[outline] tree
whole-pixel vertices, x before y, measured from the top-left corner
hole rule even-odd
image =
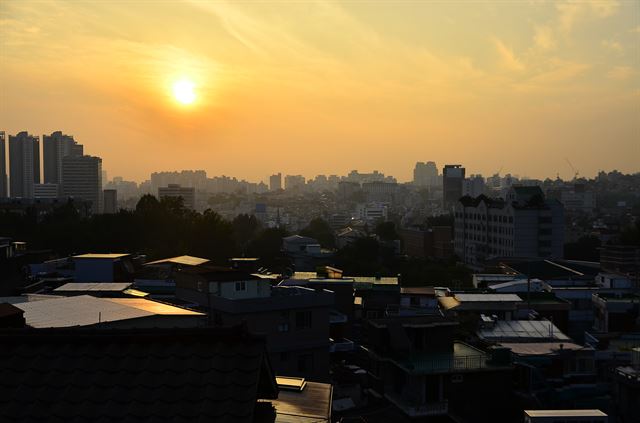
[[[399,238],[394,222],[386,221],[388,222],[381,222],[377,224],[375,231],[376,235],[383,241],[393,241]]]
[[[309,225],[300,231],[300,235],[307,236],[316,239],[322,246],[327,248],[331,248],[335,247],[335,238],[332,230],[328,223],[324,219],[320,218],[315,218],[310,221]]]

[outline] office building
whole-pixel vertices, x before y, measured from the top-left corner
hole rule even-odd
[[[43,184],[34,184],[34,199],[54,199],[58,198],[59,194],[59,185],[51,183],[47,183]]]
[[[108,214],[112,214],[117,212],[117,190],[113,189],[104,189],[103,192],[103,213]]]
[[[562,258],[564,243],[564,210],[562,204],[555,200],[547,200],[539,187],[513,186],[508,192],[506,200],[489,198],[484,195],[476,198],[462,197],[454,209],[454,248],[457,256],[468,265],[480,265],[487,259],[497,257],[523,257]]]
[[[102,183],[101,179],[102,175],[102,158],[91,156],[75,156],[69,155],[62,158],[62,181],[63,185],[62,190],[64,197],[71,197],[91,201],[93,213],[102,213]]]
[[[182,198],[183,204],[185,208],[192,210],[195,208],[195,187],[183,187],[178,184],[170,184],[166,187],[158,187],[158,196],[160,199],[167,198]]]
[[[269,187],[270,191],[278,191],[282,189],[282,175],[283,174],[279,173],[277,174],[271,175],[269,179]]]
[[[435,162],[430,161],[428,162],[417,162],[414,169],[413,178],[413,184],[420,187],[432,187],[438,185],[438,170],[436,166]]]
[[[7,175],[6,170],[6,154],[5,135],[5,131],[0,131],[0,198],[6,198],[8,195]]]
[[[10,135],[9,140],[10,176],[10,196],[17,198],[33,198],[34,194],[34,184],[40,183],[40,166],[39,143],[39,137],[30,135],[25,131],[23,131],[14,136]]]
[[[445,165],[442,178],[443,180],[443,208],[447,211],[451,210],[459,199],[463,196],[463,183],[465,176],[465,168],[460,165]]]
[[[58,184],[62,193],[62,162],[64,157],[69,156],[79,157],[83,155],[83,146],[76,143],[72,136],[63,134],[60,130],[48,135],[43,135],[43,171],[44,183],[49,184]]]

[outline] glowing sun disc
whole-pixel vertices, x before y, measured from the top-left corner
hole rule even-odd
[[[173,94],[175,98],[179,103],[186,104],[191,104],[196,100],[196,95],[194,89],[194,85],[191,81],[185,80],[181,80],[176,82],[173,86]]]

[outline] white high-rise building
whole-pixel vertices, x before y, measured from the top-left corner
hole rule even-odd
[[[62,192],[65,197],[71,197],[91,201],[93,213],[102,213],[102,158],[91,156],[65,156],[62,161]]]

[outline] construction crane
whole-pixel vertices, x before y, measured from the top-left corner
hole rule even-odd
[[[572,164],[566,156],[565,159],[565,160],[567,163],[571,168],[574,172],[574,181],[578,179],[579,173],[579,172]]]

